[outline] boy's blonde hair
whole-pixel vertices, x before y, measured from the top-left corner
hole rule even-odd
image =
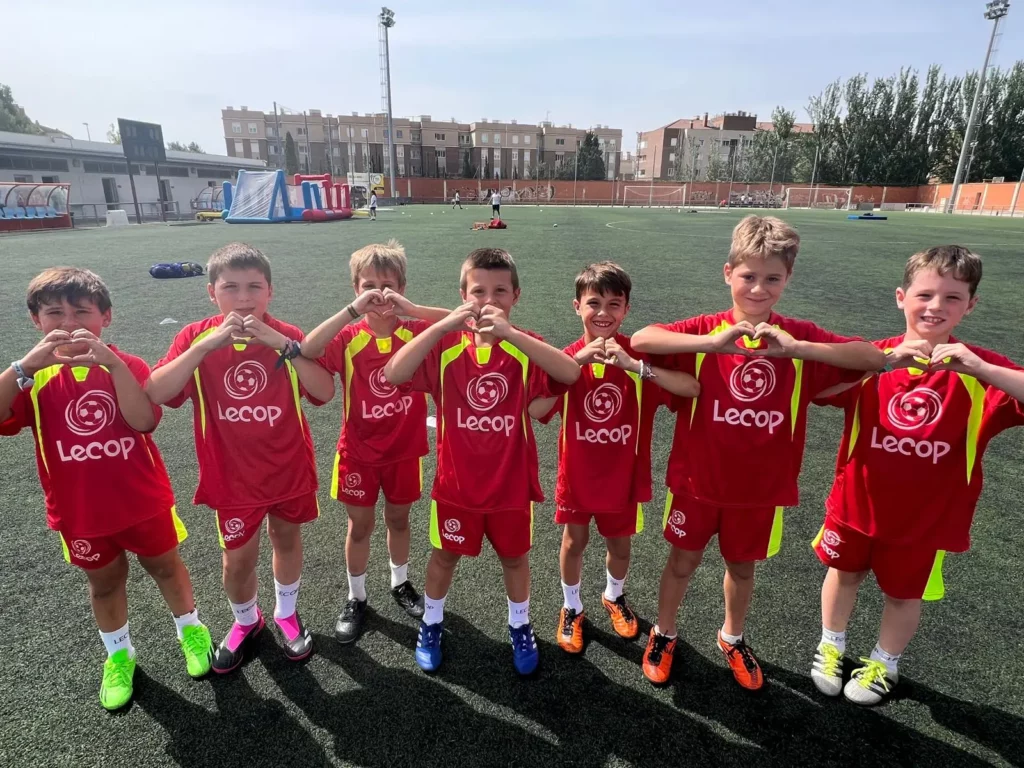
[[[47,269],[32,279],[27,290],[26,303],[31,314],[37,317],[42,305],[61,301],[65,298],[74,305],[82,301],[92,302],[101,313],[110,309],[112,305],[109,290],[100,277],[90,270],[72,267],[55,267]]]
[[[220,273],[227,269],[253,269],[259,271],[271,285],[271,268],[269,260],[260,250],[250,245],[239,242],[234,242],[217,249],[208,260],[207,271],[210,285],[215,285]]]
[[[791,273],[800,246],[800,236],[793,227],[777,217],[767,216],[747,215],[734,228],[728,260],[729,266],[734,267],[751,259],[765,259],[775,256],[781,258],[787,268],[787,273]]]
[[[982,278],[982,264],[981,257],[965,247],[957,245],[946,245],[932,247],[914,254],[907,260],[902,287],[904,291],[909,288],[917,274],[928,269],[934,270],[941,276],[952,274],[955,279],[967,283],[972,298],[975,294]]]
[[[497,248],[480,248],[470,252],[462,265],[460,277],[460,290],[465,291],[467,287],[467,280],[468,272],[473,269],[496,270],[507,270],[510,274],[511,283],[514,291],[518,291],[520,286],[517,268],[513,259],[509,253],[503,249]]]
[[[404,288],[406,284],[407,259],[404,247],[395,239],[391,239],[385,244],[370,244],[354,252],[350,259],[350,269],[353,286],[358,283],[358,276],[364,269],[371,268],[380,273],[391,273],[396,276],[400,288]]]

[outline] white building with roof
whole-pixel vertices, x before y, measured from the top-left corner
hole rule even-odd
[[[71,184],[69,206],[77,221],[103,220],[108,209],[123,208],[132,219],[135,214],[127,164],[120,145],[61,137],[0,132],[0,182],[41,183],[58,182]],[[219,186],[226,180],[234,180],[238,170],[263,170],[267,164],[262,160],[167,150],[167,162],[159,166],[160,186],[154,166],[133,166],[137,199],[145,219],[159,219],[161,200],[169,218],[191,218],[192,204],[204,189]]]

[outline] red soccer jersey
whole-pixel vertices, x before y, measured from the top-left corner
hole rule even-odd
[[[700,395],[678,412],[666,480],[671,492],[719,507],[792,506],[798,505],[798,479],[804,451],[807,408],[816,394],[838,383],[858,379],[864,374],[814,362],[783,358],[753,358],[740,354],[700,354],[668,355],[663,365],[693,374],[701,386]],[[799,340],[822,343],[841,343],[855,340],[830,333],[807,321],[788,318],[773,313],[768,322]],[[703,315],[660,327],[675,332],[700,335],[721,333],[735,323],[731,310],[713,315]],[[737,347],[760,348],[764,342],[737,339]]]
[[[544,498],[539,482],[536,444],[527,408],[532,399],[555,395],[546,373],[507,340],[490,347],[476,347],[472,332],[453,332],[445,335],[417,370],[412,382],[413,389],[432,393],[438,414],[437,437],[437,466],[432,493],[432,499],[461,509],[480,513],[525,509]]]
[[[426,425],[427,406],[425,395],[397,389],[387,382],[383,375],[383,368],[394,353],[429,326],[424,320],[399,321],[392,335],[384,338],[375,337],[364,319],[343,328],[327,347],[321,362],[330,372],[341,374],[344,384],[343,420],[337,450],[342,458],[350,458],[361,464],[382,465],[424,456],[429,452]]]
[[[175,502],[164,463],[150,434],[139,433],[127,424],[121,415],[112,378],[106,368],[55,365],[36,372],[34,386],[15,397],[11,417],[0,425],[0,434],[13,435],[28,426],[34,433],[38,471],[45,495],[48,527],[63,532],[66,537],[87,538],[113,535],[160,514],[167,514]],[[150,371],[144,360],[120,351],[110,346],[142,386],[148,380]],[[161,409],[154,406],[154,415],[159,423]]]
[[[651,499],[651,436],[654,410],[660,405],[671,403],[671,395],[652,381],[642,382],[639,375],[611,365],[593,363],[582,366],[580,379],[567,390],[544,419],[545,423],[557,413],[561,414],[556,502],[559,507],[585,513],[623,512]],[[634,359],[648,359],[632,350],[628,336],[617,334],[614,340]],[[585,337],[562,350],[571,357],[586,345]]]
[[[846,409],[845,429],[837,460],[836,479],[826,503],[827,510],[847,525],[871,537],[891,542],[959,552],[970,548],[970,529],[983,481],[982,456],[991,438],[1006,428],[1024,424],[1024,405],[1005,393],[966,374],[945,371],[923,372],[914,368],[877,375],[828,402]],[[1022,370],[1008,359],[991,351],[971,346],[973,352],[991,364]],[[903,340],[902,336],[873,343],[881,349],[896,348]]]
[[[199,484],[192,503],[206,505],[216,510],[266,506],[313,492],[318,488],[312,437],[299,400],[305,393],[290,362],[276,368],[279,352],[258,343],[238,343],[214,350],[204,357],[187,387],[166,405],[177,409],[187,400],[193,401],[195,442],[199,468]],[[176,335],[166,356],[158,362],[156,368],[166,365],[215,330],[224,319],[219,315],[187,325]],[[263,322],[289,338],[302,341],[303,333],[297,328],[267,315]]]

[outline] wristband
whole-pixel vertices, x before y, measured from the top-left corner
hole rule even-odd
[[[280,368],[284,365],[285,361],[295,359],[301,355],[301,346],[300,342],[288,338],[281,350],[279,358],[275,364],[275,368]]]
[[[640,360],[641,366],[640,376],[641,380],[652,380],[656,378],[656,376],[651,365],[645,361]]]
[[[346,307],[352,319],[355,320],[359,319],[360,315],[354,308],[352,304],[350,304]]]
[[[35,383],[34,378],[27,375],[23,369],[21,361],[13,361],[10,366],[14,371],[17,377],[17,386],[23,391],[32,388]]]
[[[891,362],[891,358],[894,353],[894,349],[889,349],[884,351],[885,360],[886,360],[885,364],[879,373],[893,372],[895,369]]]

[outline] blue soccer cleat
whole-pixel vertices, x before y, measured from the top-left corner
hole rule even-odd
[[[421,621],[420,623],[415,652],[415,659],[418,666],[426,672],[433,672],[438,669],[442,661],[441,643],[443,628],[443,622],[429,625]]]
[[[539,650],[532,626],[529,622],[517,628],[509,626],[509,634],[513,652],[513,662],[517,672],[524,676],[532,674],[537,668],[539,661]]]

